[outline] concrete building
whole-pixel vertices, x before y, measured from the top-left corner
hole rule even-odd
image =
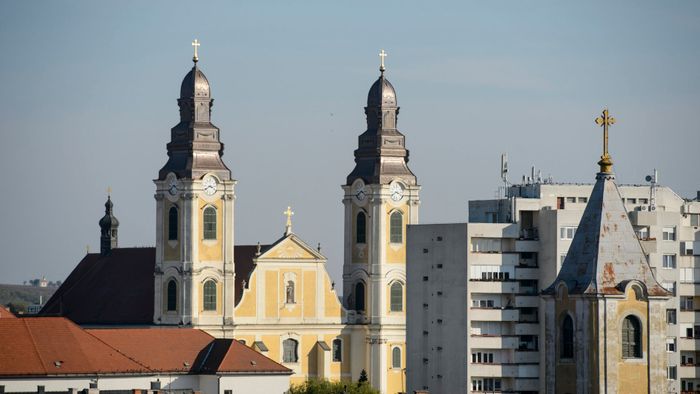
[[[554,282],[572,244],[593,189],[593,184],[568,184],[532,179],[525,183],[508,187],[505,199],[470,201],[468,223],[454,225],[417,225],[408,227],[407,274],[409,284],[407,320],[408,391],[423,389],[433,392],[510,392],[527,393],[548,392],[546,361],[553,356],[557,335],[545,335],[546,312],[539,293]],[[695,311],[700,300],[696,295],[700,289],[700,194],[694,199],[683,199],[667,187],[652,188],[648,185],[619,186],[622,203],[655,279],[672,294],[668,300],[657,300],[658,309],[667,324],[652,346],[667,350],[656,357],[664,358],[663,391],[673,393],[698,390],[700,381],[697,346],[700,335],[700,320]],[[444,372],[447,365],[467,365],[463,370]],[[453,339],[463,332],[466,344]],[[463,284],[454,284],[457,277]]]

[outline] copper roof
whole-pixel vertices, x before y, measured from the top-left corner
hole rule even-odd
[[[0,306],[0,319],[16,318],[16,317],[10,310],[5,307],[1,305]]]

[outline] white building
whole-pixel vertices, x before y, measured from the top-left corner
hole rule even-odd
[[[407,322],[408,390],[427,389],[431,392],[510,392],[529,393],[544,392],[544,348],[553,345],[554,338],[544,338],[544,316],[539,292],[554,281],[570,246],[592,189],[593,184],[560,184],[538,182],[511,186],[506,199],[469,201],[469,222],[459,225],[415,225],[408,228],[407,275],[409,284]],[[665,305],[668,323],[667,336],[668,392],[692,391],[700,388],[700,375],[695,366],[700,355],[696,350],[700,334],[700,318],[695,311],[700,302],[696,295],[700,289],[700,195],[694,200],[683,199],[667,187],[657,187],[653,204],[649,185],[619,186],[626,209],[658,282],[675,295]],[[453,340],[459,332],[466,334],[466,346]],[[466,365],[463,371],[447,371],[445,365]],[[463,286],[467,291],[461,303],[452,298],[465,293]],[[463,381],[466,385],[460,390],[456,389]],[[453,283],[458,277],[464,285]]]

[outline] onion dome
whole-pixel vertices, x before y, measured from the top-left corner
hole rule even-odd
[[[180,99],[203,98],[210,98],[210,85],[205,75],[197,66],[196,61],[194,66],[184,78],[181,85],[180,92]]]
[[[390,82],[384,77],[384,72],[382,71],[379,78],[371,87],[368,94],[367,103],[367,107],[396,107],[397,105],[396,93],[394,88]]]
[[[108,196],[108,199],[105,204],[105,215],[99,220],[99,225],[103,231],[110,229],[114,227],[115,228],[119,226],[119,222],[113,214],[113,204],[111,200],[111,196]]]

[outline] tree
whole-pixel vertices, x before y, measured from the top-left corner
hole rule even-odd
[[[367,374],[365,369],[362,369],[358,382],[358,384],[368,383],[368,379]]]
[[[342,381],[338,382],[332,382],[325,380],[311,379],[299,385],[291,385],[289,393],[292,394],[379,394],[379,391],[375,390],[365,383],[354,383]]]

